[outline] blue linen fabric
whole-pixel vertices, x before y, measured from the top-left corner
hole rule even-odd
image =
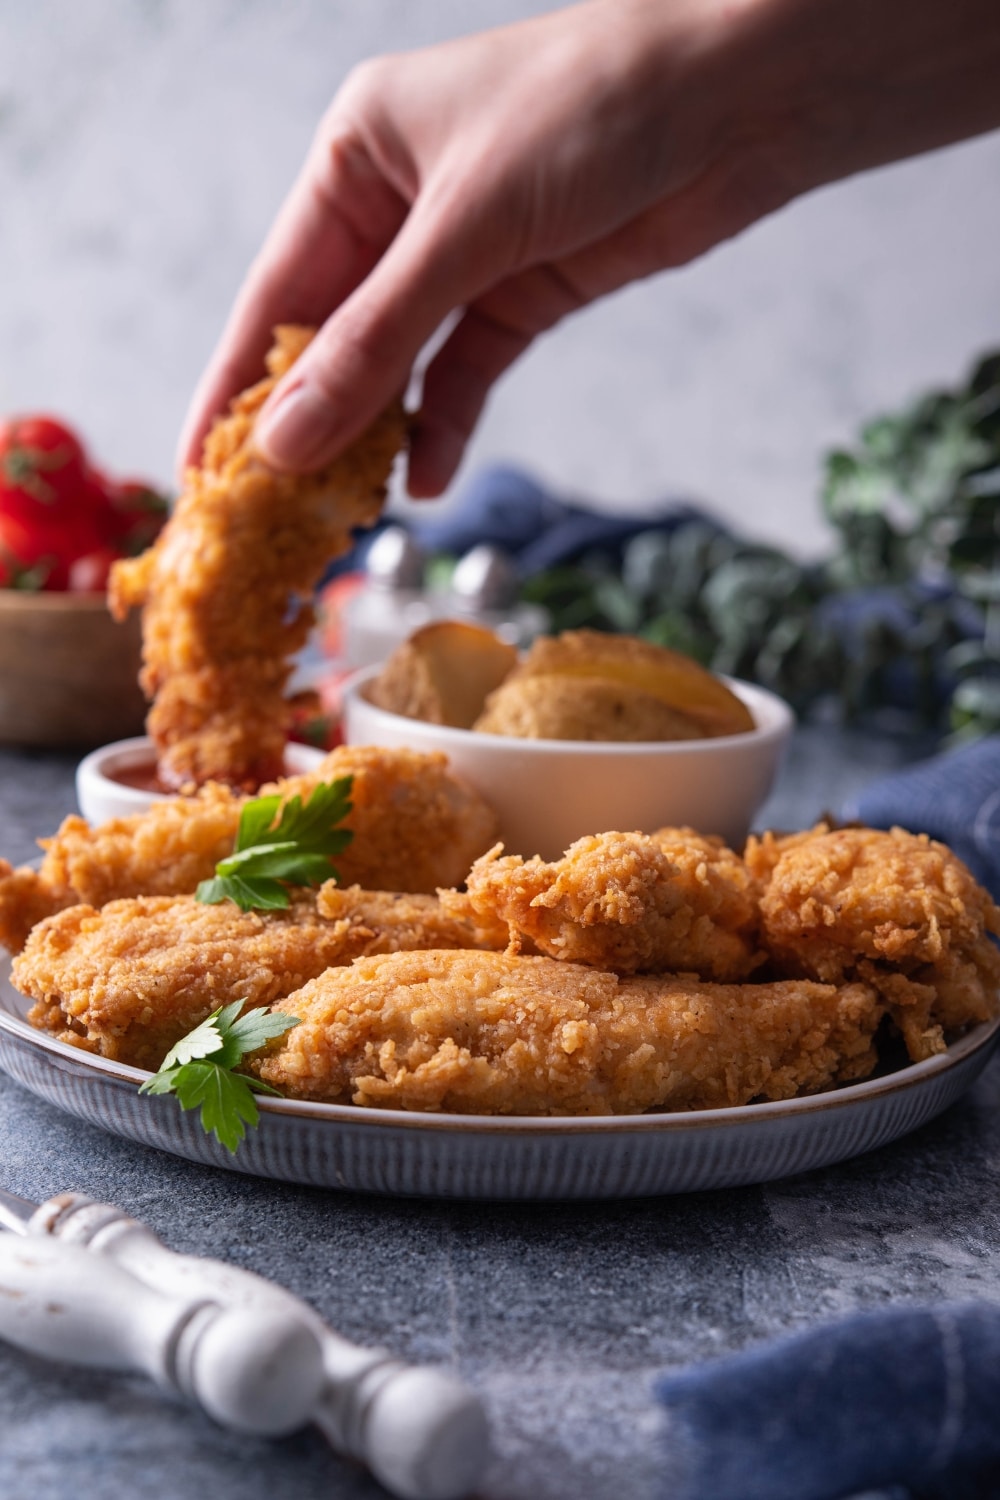
[[[1000,735],[992,735],[940,755],[877,782],[864,790],[853,804],[842,809],[842,815],[882,829],[898,824],[912,832],[923,832],[948,844],[996,898],[1000,901]]]
[[[943,1304],[923,1308],[901,1307],[860,1314],[742,1354],[660,1378],[655,1391],[666,1413],[661,1500],[844,1500],[866,1490],[916,1500],[996,1500],[1000,1490],[1000,1308],[987,1303]]]
[[[503,548],[511,557],[519,578],[525,579],[542,570],[576,560],[593,547],[618,556],[627,542],[639,532],[650,530],[670,531],[691,518],[723,527],[702,510],[682,500],[666,499],[641,514],[616,509],[612,512],[588,509],[558,497],[526,472],[514,466],[497,464],[475,472],[443,516],[411,516],[406,526],[425,552],[460,556],[483,542]],[[358,533],[352,550],[329,566],[322,582],[343,573],[363,569],[369,549],[382,529],[396,521],[386,516],[372,529]]]
[[[441,520],[414,521],[409,528],[426,551],[460,555],[481,542],[503,547],[512,557],[519,576],[525,579],[544,569],[576,559],[592,547],[614,553],[639,532],[652,529],[671,530],[688,519],[708,519],[703,512],[682,501],[666,500],[645,514],[633,514],[618,508],[608,511],[589,510],[557,497],[524,471],[509,465],[490,465],[471,477],[455,503]]]

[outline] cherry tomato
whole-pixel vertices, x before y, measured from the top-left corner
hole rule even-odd
[[[112,515],[112,528],[116,539],[126,555],[137,555],[153,543],[166,520],[168,513],[168,499],[143,482],[135,479],[107,483],[107,496]]]
[[[0,513],[0,555],[4,559],[10,582],[4,585],[30,589],[66,589],[68,581],[68,564],[60,550],[63,539],[58,535],[58,529],[41,528],[24,523],[15,515]]]
[[[103,592],[107,589],[108,576],[112,565],[121,555],[114,547],[104,547],[73,560],[69,565],[67,586],[70,592],[80,593],[93,592]]]
[[[49,416],[24,416],[0,424],[0,586],[93,591],[104,587],[111,560],[143,551],[155,538],[168,514],[166,499],[138,480],[114,481],[89,464],[83,445],[71,428]]]
[[[15,418],[0,426],[0,510],[30,525],[59,517],[75,507],[86,485],[87,469],[82,445],[70,429],[48,417]]]

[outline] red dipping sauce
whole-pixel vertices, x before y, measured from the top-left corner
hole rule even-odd
[[[105,771],[107,779],[142,792],[164,796],[174,796],[179,794],[176,788],[167,785],[159,778],[155,756],[151,755],[149,757],[110,768]],[[283,776],[290,776],[301,773],[302,767],[290,764],[287,755],[283,771]]]

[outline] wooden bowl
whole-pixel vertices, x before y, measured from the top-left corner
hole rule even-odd
[[[0,744],[11,746],[83,748],[140,733],[147,706],[137,683],[141,653],[141,622],[136,612],[120,625],[111,619],[104,594],[32,593],[0,588]]]

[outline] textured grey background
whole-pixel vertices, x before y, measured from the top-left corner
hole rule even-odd
[[[52,407],[79,421],[107,465],[170,478],[175,437],[190,392],[240,279],[303,155],[319,114],[354,61],[379,50],[410,47],[550,8],[543,0],[81,0],[0,0],[0,410]],[[606,503],[642,503],[677,490],[708,500],[747,527],[813,553],[824,545],[815,494],[820,451],[848,437],[858,420],[935,382],[954,382],[979,348],[1000,342],[1000,141],[996,135],[818,192],[687,269],[624,292],[551,335],[505,380],[490,409],[471,461],[509,457],[529,464],[557,487]]]

